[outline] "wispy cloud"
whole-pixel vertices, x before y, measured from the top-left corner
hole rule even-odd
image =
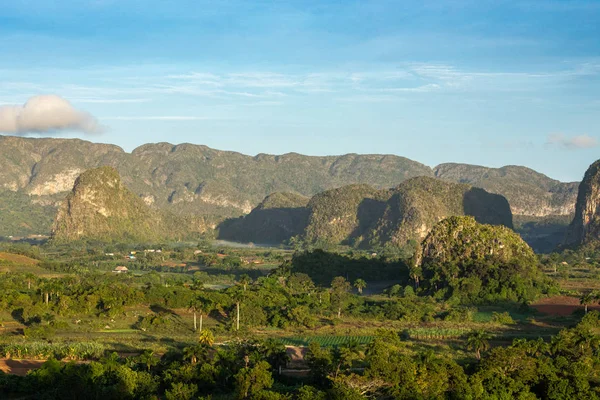
[[[553,134],[548,136],[546,144],[548,146],[557,146],[566,149],[586,149],[598,147],[600,143],[597,138],[585,134],[573,136],[567,136],[561,133]]]
[[[145,103],[153,100],[149,98],[121,98],[123,99],[115,98],[72,98],[72,101],[78,103],[87,103],[110,104],[117,104],[140,103]]]
[[[171,116],[124,116],[108,117],[103,119],[108,120],[135,121],[187,121],[210,120],[216,119],[211,117],[193,116],[173,115]]]

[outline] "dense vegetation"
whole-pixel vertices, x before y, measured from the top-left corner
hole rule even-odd
[[[477,223],[473,217],[450,217],[437,224],[424,240],[416,254],[412,274],[423,290],[438,297],[473,302],[483,301],[488,302],[508,301],[517,303],[530,301],[553,288],[538,268],[538,260],[530,247],[516,234],[508,228]]]
[[[0,333],[0,358],[50,361],[23,376],[0,374],[0,396],[7,398],[77,399],[83,397],[103,399],[296,399],[533,398],[597,398],[599,381],[597,374],[600,324],[597,313],[591,310],[575,328],[581,316],[549,322],[572,326],[564,331],[535,322],[542,317],[523,304],[517,275],[498,279],[501,287],[518,288],[504,296],[473,295],[472,286],[461,284],[453,286],[452,301],[438,291],[431,291],[425,265],[416,291],[412,266],[396,253],[302,251],[294,254],[276,249],[214,247],[207,241],[190,245],[146,244],[137,246],[78,242],[37,246],[2,244],[0,249],[29,256],[46,275],[28,273],[19,264],[8,265],[10,272],[0,275],[0,314],[5,326]],[[510,271],[516,258],[520,267],[538,269],[536,257],[516,235],[506,228],[477,224],[473,218],[452,218],[437,225],[431,234],[441,240],[440,231],[455,239],[440,265],[461,264],[458,252],[466,253],[478,268],[496,263],[496,272]],[[291,360],[283,344],[305,347],[303,358]],[[126,264],[130,273],[116,274],[109,272],[114,266]],[[485,257],[490,247],[507,252],[494,258]],[[543,265],[562,262],[558,256],[547,256]],[[454,236],[453,230],[460,222],[461,234]],[[267,271],[260,268],[267,261],[273,264]],[[507,302],[514,293],[517,305]],[[590,307],[598,302],[591,298]]]
[[[288,358],[282,343],[271,339],[263,341],[242,340],[215,347],[210,337],[202,336],[197,344],[166,354],[159,359],[151,350],[134,357],[121,358],[114,352],[88,364],[64,363],[51,360],[25,377],[0,375],[0,391],[6,396],[35,396],[40,399],[154,399],[161,398],[179,400],[204,398],[223,399],[375,399],[424,399],[437,398],[460,399],[516,398],[527,399],[600,399],[598,344],[600,340],[597,331],[600,327],[598,312],[586,315],[576,327],[563,330],[549,341],[517,339],[509,347],[498,347],[489,351],[489,336],[481,332],[470,335],[466,343],[480,359],[461,365],[454,360],[428,351],[416,355],[410,353],[397,333],[391,330],[381,330],[367,346],[351,342],[331,348],[323,348],[316,342],[310,343],[306,358],[311,373],[308,378],[300,380],[280,375],[278,368],[286,365]]]

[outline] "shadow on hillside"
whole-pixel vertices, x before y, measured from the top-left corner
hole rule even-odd
[[[357,210],[357,216],[358,224],[356,228],[349,236],[348,240],[344,244],[354,244],[355,239],[361,237],[365,239],[369,232],[369,230],[373,228],[375,224],[383,215],[385,211],[387,202],[380,200],[368,198],[364,198],[360,203]],[[363,243],[365,246],[367,243]],[[359,247],[362,247],[359,243]]]
[[[513,229],[512,215],[509,204],[505,197],[497,194],[489,193],[482,189],[473,187],[464,194],[463,199],[463,208],[466,215],[474,216],[477,222],[494,225],[503,225]]]
[[[329,286],[334,277],[341,276],[352,282],[359,278],[364,280],[368,283],[374,281],[390,281],[391,284],[400,282],[404,285],[408,282],[409,276],[409,270],[407,264],[403,261],[387,261],[380,258],[366,257],[368,256],[355,257],[354,256],[328,252],[318,249],[313,251],[307,251],[295,255],[291,263],[292,272],[305,273],[318,285]]]
[[[303,206],[298,208],[286,208],[256,209],[246,216],[226,220],[218,225],[218,239],[235,241],[240,242],[248,242],[264,244],[279,244],[284,242],[296,235],[302,233],[307,224],[309,210]]]

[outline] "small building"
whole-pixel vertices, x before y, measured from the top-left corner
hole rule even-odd
[[[124,273],[128,272],[128,268],[124,266],[118,266],[111,272],[116,273]]]

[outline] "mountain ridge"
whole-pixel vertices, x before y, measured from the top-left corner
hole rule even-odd
[[[280,155],[260,153],[252,157],[238,152],[216,150],[204,145],[185,143],[175,145],[167,142],[142,144],[129,153],[117,145],[90,142],[82,139],[26,138],[14,136],[0,136],[0,161],[4,167],[0,172],[0,190],[27,194],[32,206],[37,205],[56,210],[70,191],[77,176],[89,169],[107,165],[117,169],[124,183],[149,206],[181,215],[206,215],[232,217],[247,214],[269,194],[277,192],[290,192],[309,197],[321,192],[351,184],[366,183],[378,189],[394,187],[406,180],[418,176],[434,177],[441,165],[433,168],[402,156],[370,154],[362,155],[354,153],[337,156],[306,156],[292,152]],[[507,180],[508,184],[521,186],[512,193],[503,193],[513,208],[532,215],[570,212],[573,207],[575,195],[570,198],[574,183],[564,184],[542,175],[522,174],[524,182]],[[484,167],[464,165],[461,171],[446,168],[442,178],[450,181],[473,180],[471,170]],[[500,192],[497,187],[503,178],[499,176],[492,181],[474,182],[489,192]],[[11,234],[11,227],[18,227],[19,221],[10,218],[0,234]],[[45,233],[51,228],[44,223],[30,233]],[[526,200],[535,204],[529,209],[518,206]]]

